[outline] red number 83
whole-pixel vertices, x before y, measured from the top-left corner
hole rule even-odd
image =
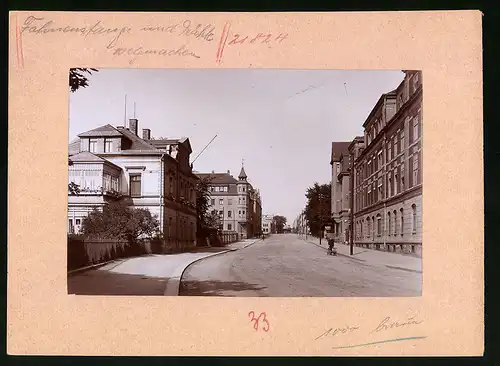
[[[253,328],[257,331],[259,328],[259,321],[262,321],[262,323],[265,323],[265,326],[261,328],[266,332],[268,332],[270,328],[270,324],[266,318],[266,313],[264,312],[260,313],[260,314],[256,319],[254,311],[250,311],[247,315],[251,318],[250,321],[253,322]]]

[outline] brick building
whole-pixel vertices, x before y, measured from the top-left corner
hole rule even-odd
[[[354,240],[356,245],[377,249],[410,253],[421,254],[422,244],[422,160],[421,155],[422,107],[422,94],[421,71],[405,71],[405,77],[397,89],[381,96],[363,125],[364,129],[364,144],[354,157],[354,215],[355,231]]]
[[[421,72],[404,70],[405,77],[397,89],[382,95],[363,124],[364,136],[355,138],[349,145],[345,142],[333,142],[332,147],[332,215],[338,242],[349,242],[351,191],[353,190],[354,245],[381,250],[410,253],[421,255],[422,245],[422,115],[422,91]],[[354,170],[350,176],[351,156],[354,162]],[[350,184],[351,176],[355,180]]]

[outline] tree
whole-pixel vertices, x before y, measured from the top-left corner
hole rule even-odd
[[[308,222],[312,235],[320,237],[322,224],[325,224],[331,220],[331,184],[320,184],[316,182],[312,186],[308,188],[306,194],[307,202],[305,210],[305,216]]]
[[[98,72],[98,70],[93,68],[71,68],[69,74],[69,86],[71,92],[75,92],[80,88],[84,88],[88,86],[88,79],[86,74],[90,75],[94,72]]]
[[[105,204],[102,211],[95,209],[82,221],[82,231],[84,235],[92,238],[125,240],[130,243],[134,243],[140,238],[151,238],[155,232],[159,230],[159,224],[156,215],[152,215],[150,211],[146,209],[134,209],[128,206],[122,201]]]
[[[277,233],[282,233],[284,232],[284,228],[287,222],[287,218],[283,216],[277,215],[276,214],[273,218],[273,220],[275,224],[275,228]]]
[[[87,73],[90,75],[94,72],[98,72],[98,70],[93,68],[70,68],[69,75],[69,87],[71,92],[75,92],[80,88],[84,88],[88,86],[88,80],[85,74]],[[75,195],[79,195],[79,186],[73,183],[73,188],[68,185],[68,190],[70,194]],[[68,159],[68,165],[71,166],[72,164],[71,160]],[[75,185],[78,190],[75,190]]]
[[[210,184],[213,178],[211,177],[205,177],[200,179],[199,179],[196,185],[196,200],[197,222],[197,231],[199,239],[204,239],[209,236],[213,232],[218,230],[219,220],[219,216],[215,213],[210,213],[209,210],[211,197],[210,190]]]

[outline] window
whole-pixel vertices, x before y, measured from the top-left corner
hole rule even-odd
[[[245,215],[245,210],[242,210],[242,215]]]
[[[130,174],[130,195],[134,197],[141,196],[141,175],[139,174]]]
[[[222,219],[223,217],[223,212],[225,211],[221,210],[219,211],[219,215]]]
[[[382,231],[382,223],[381,216],[379,215],[377,215],[377,236],[380,236]]]
[[[73,220],[71,219],[68,220],[68,225],[69,231],[70,233],[74,233]]]
[[[419,184],[418,177],[419,179],[418,168],[419,168],[418,163],[418,155],[414,155],[413,158],[413,178],[412,176],[413,181],[413,185],[415,185]]]
[[[239,216],[241,216],[241,210],[238,211]]]
[[[399,151],[400,153],[404,151],[404,131],[403,129],[400,133],[400,138]]]
[[[215,204],[215,199],[211,199],[211,206],[214,206]]]
[[[398,141],[396,137],[394,137],[393,140],[393,145],[394,155],[397,155],[399,153],[398,150]]]
[[[230,218],[232,217],[232,211],[228,211],[227,213],[227,217]]]
[[[387,235],[391,235],[392,229],[392,223],[391,214],[390,212],[386,215],[388,215],[388,219],[387,217],[388,223],[388,230]]]
[[[97,152],[97,139],[89,139],[89,152],[93,152],[93,153]]]
[[[219,205],[223,205],[224,203],[224,199],[219,199]]]
[[[229,223],[227,226],[227,230],[230,231],[232,230],[232,224]]]
[[[415,116],[413,119],[413,142],[417,141],[419,137],[419,123],[418,116]]]
[[[382,157],[382,152],[381,150],[378,154],[378,167],[381,168],[383,164]]]
[[[393,193],[395,194],[399,193],[398,190],[398,184],[399,182],[397,172],[394,177],[393,184],[394,182],[394,186]]]
[[[371,237],[374,238],[375,236],[375,217],[372,216],[371,222],[372,224],[372,230]]]
[[[112,150],[112,140],[109,139],[105,139],[104,146],[104,152],[111,152]]]
[[[403,236],[404,234],[404,214],[403,214],[404,212],[402,207],[400,210],[400,235]]]
[[[228,199],[228,205],[232,205],[232,199]]]
[[[397,213],[395,209],[393,212],[394,219],[394,223],[393,234],[396,235],[397,235]]]
[[[416,206],[414,203],[412,206],[412,233],[415,234],[416,234],[417,228],[417,217]]]
[[[388,162],[392,160],[392,144],[393,143],[389,142],[388,147],[387,160]]]
[[[215,192],[219,192],[219,187],[217,186],[215,187],[214,188]]]
[[[392,189],[393,187],[392,182],[392,178],[390,175],[388,178],[388,197],[392,197]],[[389,173],[392,175],[392,172]]]
[[[224,188],[224,192],[228,192],[228,188],[226,185]]]
[[[243,196],[242,201],[245,202],[246,200],[245,196],[244,198]]]
[[[76,221],[75,219],[76,225],[80,225],[81,224],[81,220],[80,219],[76,219]]]

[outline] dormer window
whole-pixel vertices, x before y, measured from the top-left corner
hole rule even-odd
[[[104,144],[104,152],[111,152],[112,150],[112,140],[108,139],[105,139]]]
[[[97,139],[89,139],[89,152],[96,153],[97,151]]]

